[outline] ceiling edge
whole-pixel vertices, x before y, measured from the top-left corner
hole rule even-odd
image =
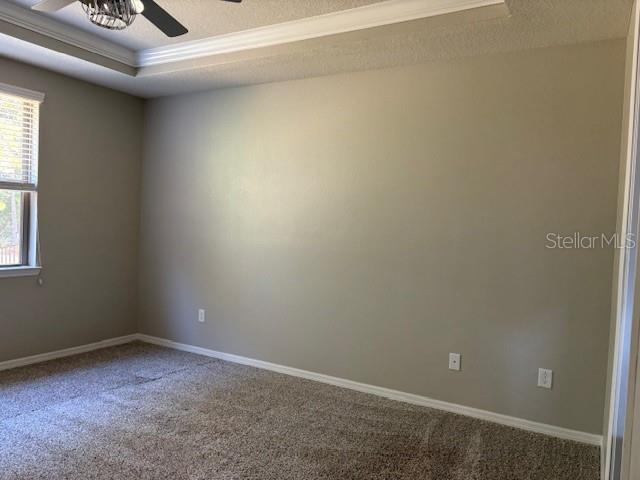
[[[136,67],[147,67],[184,61],[285,44],[319,38],[432,17],[485,7],[496,6],[503,7],[505,17],[509,12],[505,0],[386,0],[386,1],[312,17],[266,26],[169,46],[142,50],[136,54]]]
[[[121,46],[100,38],[76,28],[62,24],[50,18],[7,2],[1,2],[0,7],[0,20],[64,43],[130,66],[135,66],[135,52]]]
[[[15,28],[2,28],[6,34],[119,71],[134,76],[142,69],[162,66],[171,69],[171,65],[182,66],[189,64],[196,69],[198,64],[189,61],[219,56],[223,58],[234,52],[242,52],[321,38],[433,17],[491,7],[498,9],[506,16],[510,13],[504,0],[386,0],[378,3],[283,23],[157,48],[148,49],[135,52],[74,27],[63,24],[53,19],[6,2],[0,3],[0,25],[5,24]]]

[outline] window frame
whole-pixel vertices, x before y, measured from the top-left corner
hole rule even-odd
[[[34,189],[22,189],[22,184],[12,184],[5,182],[0,184],[0,190],[20,192],[21,196],[22,220],[21,243],[20,247],[21,263],[16,265],[0,265],[0,278],[39,275],[41,267],[38,249],[38,188],[37,181]],[[0,93],[11,96],[17,97],[42,104],[45,97],[44,93],[29,90],[11,85],[0,83]],[[38,150],[39,136],[33,139],[37,161],[39,166],[39,154]],[[40,120],[38,116],[38,132],[39,134]]]

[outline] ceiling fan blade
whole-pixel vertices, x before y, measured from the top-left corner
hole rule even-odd
[[[241,0],[221,0],[224,1],[236,3],[240,3],[243,1]]]
[[[53,12],[61,9],[75,2],[75,0],[42,0],[31,7],[32,11],[33,10],[45,12]]]
[[[176,37],[187,33],[189,30],[180,23],[153,0],[142,0],[144,8],[142,15],[146,18],[165,34],[170,37]]]

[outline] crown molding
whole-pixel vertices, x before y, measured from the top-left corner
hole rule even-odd
[[[225,55],[326,37],[450,14],[491,8],[506,16],[509,12],[505,0],[387,0],[364,6],[267,26],[156,48],[147,49],[136,52],[77,28],[61,23],[52,18],[7,2],[0,2],[0,21],[30,32],[74,48],[61,52],[134,76],[147,67],[169,66],[192,60]],[[39,43],[46,48],[54,49],[49,42],[36,41],[32,38],[22,38],[31,43]],[[26,36],[13,32],[7,33],[13,36]],[[118,62],[111,66],[108,61]],[[189,68],[198,68],[196,64]]]
[[[268,26],[162,47],[143,50],[136,54],[136,67],[147,67],[248,50],[285,44],[404,22],[454,13],[485,7],[503,6],[506,15],[509,11],[504,0],[388,0],[360,7]]]
[[[121,63],[130,67],[135,67],[136,55],[133,51],[76,28],[61,23],[51,18],[7,2],[0,2],[0,20],[16,26],[100,56]]]

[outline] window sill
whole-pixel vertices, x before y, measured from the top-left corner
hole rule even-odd
[[[22,266],[18,267],[0,267],[0,278],[19,277],[31,276],[35,276],[39,275],[42,267],[38,266]]]

